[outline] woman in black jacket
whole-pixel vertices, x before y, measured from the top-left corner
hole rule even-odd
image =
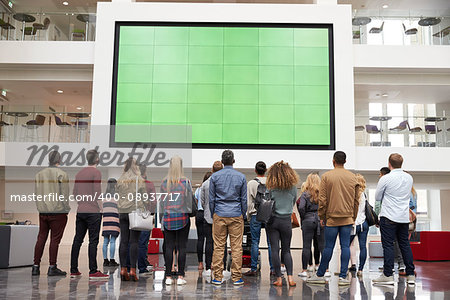
[[[324,244],[324,228],[320,226],[320,221],[318,215],[318,207],[320,179],[319,175],[315,173],[311,173],[307,177],[306,181],[302,187],[302,193],[300,197],[297,201],[297,207],[300,215],[303,240],[302,261],[302,272],[298,275],[302,277],[307,277],[308,264],[311,266],[309,271],[314,271],[312,264],[312,258],[311,245],[314,240],[314,259],[317,269],[320,261],[320,257]]]

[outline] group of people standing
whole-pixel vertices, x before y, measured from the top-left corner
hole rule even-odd
[[[164,194],[177,194],[176,200],[159,201],[159,219],[164,235],[165,284],[185,285],[186,250],[190,227],[190,221],[195,205],[198,240],[197,244],[199,268],[206,275],[211,277],[211,284],[222,285],[225,263],[227,238],[229,237],[231,248],[231,278],[234,285],[242,285],[242,244],[245,220],[249,222],[252,240],[251,251],[251,269],[243,275],[257,276],[257,269],[261,228],[265,226],[269,250],[270,273],[275,276],[274,286],[282,286],[282,264],[286,265],[287,285],[295,287],[291,249],[293,208],[296,206],[300,215],[303,240],[302,271],[299,275],[311,283],[324,284],[336,240],[339,234],[341,250],[339,285],[350,285],[347,275],[350,256],[350,246],[357,235],[360,249],[358,275],[362,274],[367,255],[366,243],[369,225],[366,219],[367,201],[364,176],[345,170],[346,156],[341,150],[334,153],[333,160],[334,169],[325,173],[320,177],[315,173],[309,174],[301,189],[300,198],[297,193],[299,177],[286,161],[275,162],[268,170],[265,163],[261,161],[255,164],[256,177],[247,183],[245,175],[234,169],[234,153],[230,150],[224,150],[220,161],[214,162],[212,169],[205,174],[202,185],[193,193],[191,182],[184,174],[182,159],[177,156],[171,157],[168,173],[161,183],[160,192]],[[82,276],[78,269],[79,252],[85,235],[89,234],[89,279],[105,279],[109,277],[98,270],[96,256],[103,213],[104,265],[116,265],[114,258],[115,240],[120,232],[120,274],[123,281],[138,281],[137,265],[141,274],[148,273],[146,256],[149,232],[130,229],[129,213],[136,209],[156,212],[155,201],[129,201],[128,194],[155,194],[154,184],[147,180],[145,166],[137,164],[135,159],[130,157],[125,163],[123,172],[118,180],[109,179],[105,197],[101,197],[101,172],[96,168],[99,162],[99,152],[90,149],[86,156],[89,165],[76,174],[73,195],[91,195],[83,201],[77,201],[76,231],[72,247],[70,272],[72,277]],[[401,169],[403,158],[398,154],[392,154],[389,158],[389,173],[380,178],[376,193],[376,200],[380,209],[380,226],[384,256],[383,274],[374,283],[393,284],[394,240],[398,244],[406,269],[407,283],[415,283],[414,266],[408,240],[410,198],[412,189],[412,177]],[[51,233],[49,275],[67,275],[56,266],[58,246],[63,234],[70,208],[68,201],[58,201],[53,203],[38,202],[40,226],[32,274],[39,275],[39,266],[47,236]],[[69,200],[69,182],[67,174],[58,167],[62,157],[55,151],[49,154],[50,166],[36,175],[36,193],[44,194],[52,192],[63,194]],[[258,199],[261,187],[265,188],[273,205],[271,216],[267,222],[258,221],[257,215],[260,208]],[[203,251],[205,240],[205,264],[203,264]],[[110,261],[106,256],[110,244]]]
[[[129,201],[129,194],[146,193],[155,193],[154,184],[146,179],[146,165],[137,165],[135,158],[129,158],[125,163],[123,173],[118,180],[111,177],[108,181],[106,191],[102,193],[101,186],[102,174],[97,168],[99,161],[99,153],[95,150],[89,150],[86,155],[88,166],[82,169],[76,174],[72,198],[77,200],[77,211],[75,225],[75,234],[72,245],[70,264],[70,276],[74,278],[82,275],[78,268],[79,254],[84,238],[88,233],[89,243],[88,248],[89,280],[106,280],[110,277],[98,270],[97,259],[97,251],[102,221],[104,242],[103,248],[104,266],[118,266],[114,258],[115,252],[116,238],[120,235],[120,244],[119,251],[122,280],[138,280],[135,266],[139,266],[140,274],[148,272],[147,249],[150,232],[130,230],[128,214],[137,206],[143,209],[152,209],[150,204],[139,201],[135,202]],[[69,176],[59,167],[61,160],[61,154],[53,150],[49,155],[49,167],[42,170],[35,177],[35,194],[40,195],[47,195],[54,193],[63,196],[57,201],[40,201],[36,202],[39,213],[39,232],[35,248],[35,254],[32,275],[40,275],[40,263],[47,238],[50,233],[49,268],[47,274],[51,276],[67,276],[66,272],[59,269],[56,264],[59,245],[62,238],[70,210],[69,199]],[[108,246],[110,251],[110,255],[108,260]]]

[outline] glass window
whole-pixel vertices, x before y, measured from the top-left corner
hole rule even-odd
[[[427,190],[416,190],[417,194],[417,213],[418,217],[424,218],[428,218],[428,195]]]

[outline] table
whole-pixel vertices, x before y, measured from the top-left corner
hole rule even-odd
[[[89,33],[89,23],[95,21],[95,17],[94,15],[84,14],[78,14],[76,18],[80,21],[84,23],[85,23],[85,41],[88,41]]]
[[[14,141],[16,140],[17,130],[18,122],[18,118],[21,117],[25,117],[29,116],[29,114],[24,112],[4,112],[5,114],[9,116],[13,116],[14,118]]]
[[[361,30],[362,26],[369,24],[371,22],[371,18],[367,17],[357,17],[352,19],[352,25],[355,26],[359,26],[359,28],[360,36],[359,34],[360,44],[362,43],[362,35]]]
[[[31,15],[26,14],[22,13],[18,13],[13,15],[13,18],[18,21],[22,22],[22,40],[24,40],[25,30],[25,24],[28,23],[33,22],[37,19]]]
[[[430,17],[428,18],[424,18],[420,19],[418,23],[419,25],[424,27],[428,26],[429,30],[429,41],[431,45],[432,43],[432,37],[431,26],[433,26],[439,24],[441,21],[441,19],[434,17]]]
[[[435,123],[436,135],[436,142],[438,145],[438,135],[439,129],[437,124],[438,122],[442,122],[447,120],[447,118],[445,117],[433,116],[435,117],[427,117],[423,120],[426,122],[430,122]],[[445,141],[444,142],[445,144]]]
[[[392,117],[386,116],[375,116],[368,119],[374,121],[379,121],[380,123],[380,140],[382,146],[383,144],[383,134],[384,130],[382,128],[383,122],[385,122],[392,119]]]
[[[90,113],[78,112],[80,113],[67,113],[67,116],[71,117],[76,118],[76,135],[77,133],[76,141],[78,144],[79,140],[79,119],[82,118],[86,118],[90,116]]]

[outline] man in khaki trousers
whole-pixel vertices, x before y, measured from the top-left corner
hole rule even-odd
[[[242,279],[242,244],[244,225],[244,219],[246,215],[247,207],[247,185],[245,176],[241,173],[233,169],[234,159],[234,153],[230,150],[225,150],[222,154],[223,169],[215,173],[210,177],[209,196],[211,214],[213,217],[213,232],[214,248],[212,265],[213,277],[212,283],[218,285],[222,284],[223,272],[223,255],[225,248],[228,234],[230,236],[230,240],[232,256],[232,264],[231,268],[233,285],[241,285],[244,283]]]

